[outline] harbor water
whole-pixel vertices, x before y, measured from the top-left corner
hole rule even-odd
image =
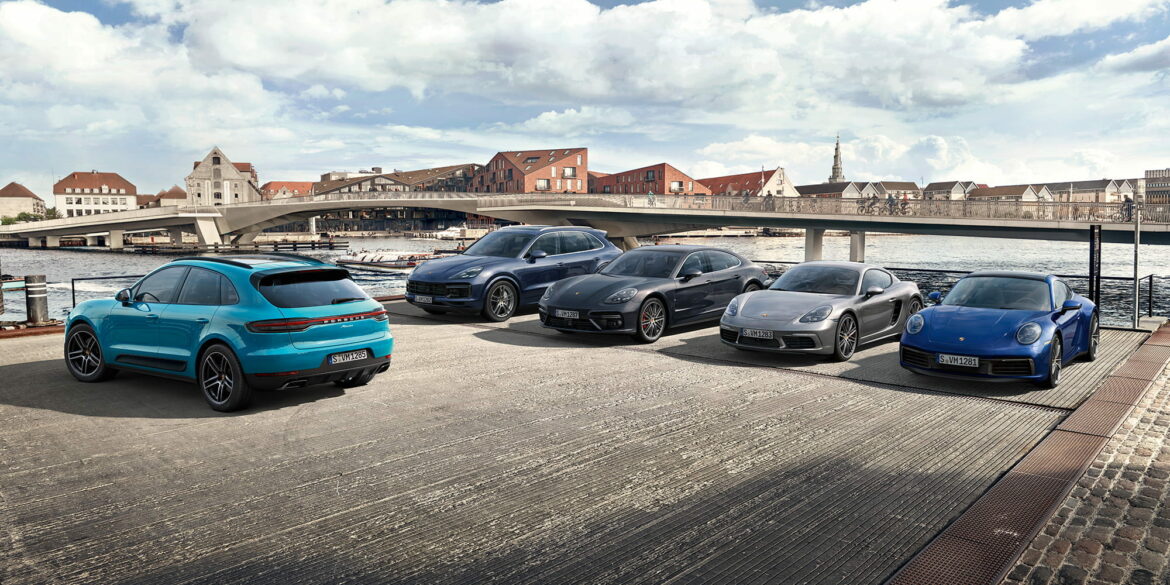
[[[870,235],[867,239],[866,260],[871,263],[908,270],[895,271],[901,279],[917,281],[924,292],[947,289],[958,276],[921,272],[915,270],[1023,270],[1082,276],[1088,273],[1088,243],[936,236]],[[71,307],[71,278],[144,274],[170,260],[165,256],[69,250],[19,249],[0,249],[0,272],[18,277],[28,274],[45,274],[49,283],[50,316],[63,319]],[[758,237],[754,238],[698,238],[662,239],[658,242],[712,245],[727,248],[756,261],[797,262],[803,259],[803,237]],[[387,251],[408,254],[453,247],[453,243],[429,239],[379,238],[352,238],[349,252],[323,251],[306,253],[328,261],[363,251]],[[1142,246],[1140,274],[1155,274],[1154,314],[1170,316],[1170,251],[1163,246]],[[1132,280],[1103,281],[1102,302],[1103,323],[1128,324],[1132,309]],[[355,280],[373,296],[403,294],[407,274],[352,270]],[[1102,255],[1104,276],[1133,277],[1133,245],[1105,244]],[[132,285],[136,277],[113,280],[80,281],[76,285],[77,301],[112,296],[120,289]],[[0,320],[20,320],[24,318],[24,294],[10,291],[3,296],[6,309]],[[825,259],[848,259],[849,237],[825,237],[824,254]],[[1082,279],[1069,279],[1077,292],[1086,293],[1087,283]],[[1144,314],[1146,290],[1143,282],[1142,290]]]

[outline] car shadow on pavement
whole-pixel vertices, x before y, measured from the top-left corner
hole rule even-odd
[[[570,346],[572,345],[594,347],[625,347],[655,350],[667,343],[671,343],[674,336],[684,335],[714,327],[713,322],[698,323],[668,329],[658,342],[648,344],[637,341],[630,334],[611,334],[580,332],[563,333],[553,329],[542,327],[540,321],[530,321],[509,322],[506,327],[495,328],[474,333],[476,337],[486,341],[524,347]]]
[[[122,371],[113,379],[96,383],[81,383],[68,374],[61,359],[55,359],[0,366],[0,379],[5,381],[0,388],[0,406],[40,409],[84,416],[139,418],[194,418],[228,416],[245,416],[252,413],[295,406],[344,395],[344,391],[332,385],[321,385],[292,390],[268,392],[254,392],[251,405],[237,412],[223,413],[210,409],[195,383],[156,377],[131,371]]]

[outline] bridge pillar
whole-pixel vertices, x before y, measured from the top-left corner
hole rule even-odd
[[[42,237],[27,237],[29,248],[37,248],[42,247]]]
[[[119,250],[123,248],[123,244],[124,230],[110,230],[107,239],[107,246],[113,250]]]
[[[865,262],[866,231],[854,231],[850,233],[850,253],[849,260],[852,262]]]
[[[318,233],[317,229],[317,220],[320,218],[317,216],[313,216],[308,219],[308,229],[310,234],[315,235]]]
[[[99,241],[98,236],[85,236],[85,246],[89,247],[99,246]]]
[[[821,228],[806,228],[805,233],[805,261],[821,260],[823,257],[823,242],[825,229]]]
[[[257,237],[262,232],[256,231],[258,232],[250,232],[237,235],[231,238],[231,244],[242,245],[252,244]]]
[[[625,236],[619,241],[614,240],[614,244],[623,251],[628,251],[640,247],[636,237],[630,236]]]
[[[55,248],[60,247],[60,236],[45,236],[45,246],[49,248]]]
[[[221,235],[213,218],[200,218],[195,220],[195,229],[199,244],[204,245],[218,245],[223,243]]]
[[[181,228],[173,227],[168,229],[169,234],[172,245],[178,246],[183,244],[183,232]]]

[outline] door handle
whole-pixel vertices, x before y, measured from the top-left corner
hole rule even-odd
[[[149,320],[156,320],[158,319],[158,315],[154,314],[148,314],[144,317]]]
[[[209,323],[209,319],[200,317],[195,319],[195,322],[201,324],[205,324]]]

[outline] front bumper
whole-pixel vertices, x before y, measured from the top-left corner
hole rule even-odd
[[[837,322],[834,318],[818,322],[805,324],[780,321],[749,320],[737,317],[729,317],[725,315],[720,322],[720,340],[727,345],[748,350],[781,353],[796,353],[826,355],[834,353],[834,344]],[[745,328],[772,332],[772,339],[761,339],[742,335]]]
[[[630,308],[630,303],[623,305],[615,305],[611,308],[596,309],[561,307],[550,307],[542,303],[537,307],[542,326],[559,330],[580,332],[626,334],[634,333],[636,329],[638,307]],[[554,315],[557,310],[577,311],[579,319],[558,318]]]
[[[419,307],[436,309],[456,313],[476,313],[483,309],[483,296],[484,284],[467,281],[447,281],[433,282],[409,279],[407,283],[406,300],[411,304]],[[418,297],[430,297],[430,302],[420,302]]]
[[[1008,355],[1000,354],[974,353],[969,351],[941,352],[915,346],[902,342],[899,348],[899,364],[904,368],[928,375],[951,378],[972,379],[979,379],[987,381],[1038,381],[1046,378],[1048,369],[1047,358],[1042,355],[1029,355],[1025,352]],[[939,363],[939,353],[976,357],[979,358],[979,367],[958,366]]]

